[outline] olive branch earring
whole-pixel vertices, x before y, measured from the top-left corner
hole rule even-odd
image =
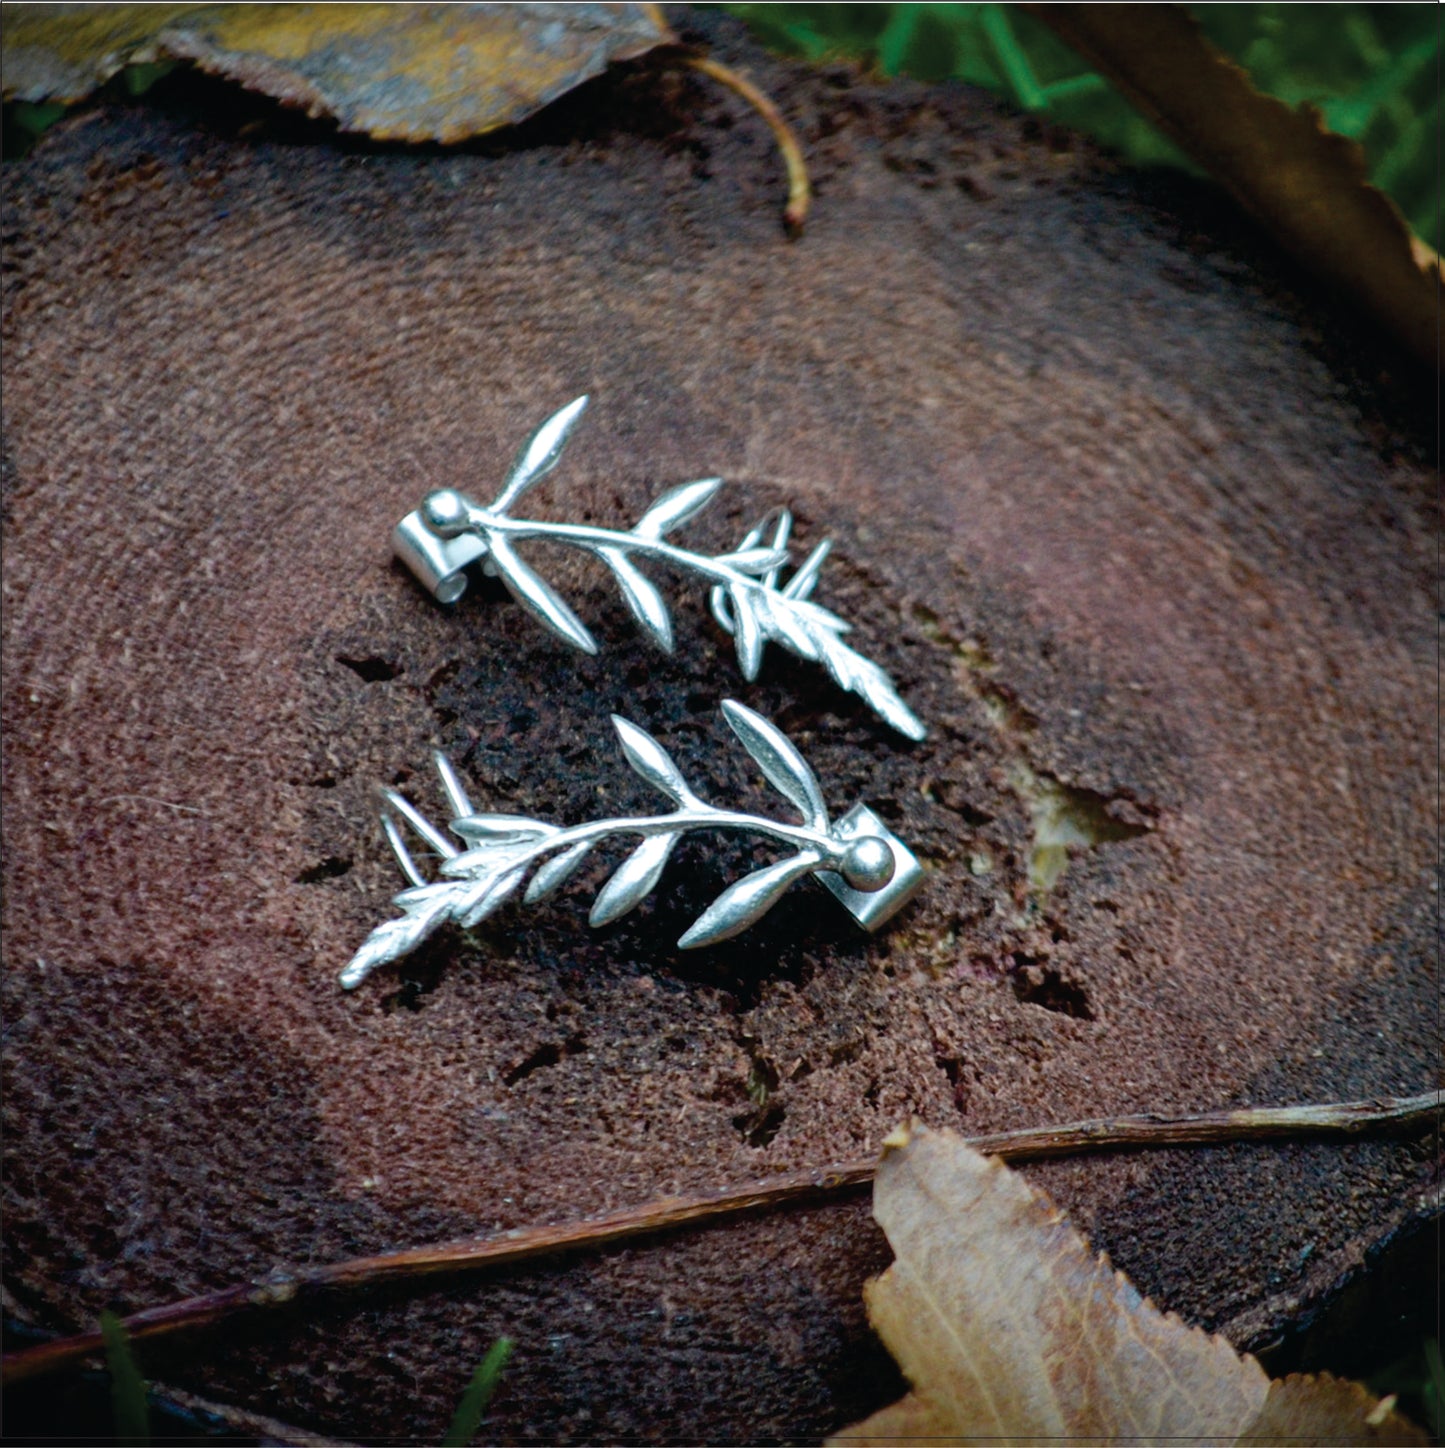
[[[717,556],[693,552],[667,541],[667,536],[701,512],[723,486],[721,478],[708,478],[675,487],[658,498],[630,530],[519,519],[508,510],[531,487],[555,467],[589,400],[583,395],[545,421],[521,449],[494,501],[483,507],[452,488],[432,492],[393,531],[393,549],[438,601],[452,604],[466,591],[465,567],[480,562],[483,572],[500,578],[518,602],[553,633],[587,654],[598,653],[596,640],[566,602],[517,554],[516,542],[536,538],[590,552],[610,568],[637,623],[667,652],[673,648],[672,622],[665,601],[633,559],[660,562],[708,581],[713,616],[734,637],[742,676],[755,680],[766,644],[774,643],[809,661],[820,663],[840,687],[859,696],[892,727],[912,740],[924,739],[927,728],[897,693],[886,672],[842,641],[851,625],[809,600],[831,542],[821,542],[781,588],[778,573],[789,562],[790,513],[779,509],[750,531],[734,550]]]
[[[626,759],[637,774],[671,800],[675,809],[658,815],[605,819],[565,828],[526,817],[476,813],[450,762],[439,752],[433,757],[453,816],[449,829],[470,847],[460,850],[401,794],[384,789],[384,801],[441,859],[438,879],[429,882],[410,853],[392,813],[382,812],[382,829],[411,886],[393,899],[403,914],[376,927],[339,976],[343,989],[355,989],[375,968],[406,956],[449,920],[470,929],[500,909],[531,874],[523,901],[536,904],[557,890],[577,871],[596,844],[616,835],[641,836],[641,841],[597,894],[588,919],[595,928],[611,923],[635,907],[654,889],[678,839],[693,831],[741,831],[765,836],[789,848],[790,854],[730,885],[678,940],[681,949],[719,944],[753,925],[802,875],[815,874],[864,928],[873,931],[911,900],[925,879],[919,862],[870,809],[857,803],[837,823],[831,822],[816,776],[788,738],[765,718],[730,699],[721,705],[725,721],[765,776],[801,817],[801,825],[719,808],[698,798],[666,751],[651,735],[619,716],[612,717]]]

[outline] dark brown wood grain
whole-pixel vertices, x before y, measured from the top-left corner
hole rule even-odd
[[[1138,178],[971,95],[774,65],[705,19],[721,59],[748,67],[805,139],[818,196],[802,241],[780,236],[777,162],[762,124],[694,77],[613,77],[586,88],[507,143],[446,153],[333,146],[267,112],[245,135],[213,105],[105,109],[66,124],[4,176],[5,1282],[14,1315],[55,1331],[298,1266],[581,1217],[869,1154],[910,1113],[975,1135],[1085,1117],[1420,1093],[1435,1083],[1433,529],[1428,417],[1402,362],[1340,323],[1211,192]],[[520,1343],[491,1423],[511,1441],[815,1439],[898,1395],[898,1380],[863,1322],[860,1286],[887,1254],[860,1201],[378,1302],[157,1350],[147,1373],[333,1437],[439,1437],[474,1363],[502,1331]],[[401,783],[429,809],[428,749],[448,749],[484,807],[570,820],[645,798],[606,739],[610,710],[644,723],[709,794],[763,806],[766,789],[725,746],[716,702],[733,695],[780,722],[816,767],[835,806],[866,798],[931,866],[928,891],[881,936],[864,939],[804,891],[724,948],[680,955],[671,942],[749,856],[685,844],[652,902],[602,933],[585,927],[592,875],[542,909],[510,912],[342,995],[334,976],[398,887],[374,825],[375,785]],[[678,653],[654,653],[586,560],[530,554],[597,633],[600,657],[575,656],[487,588],[443,614],[388,559],[388,528],[433,485],[487,492],[530,427],[583,390],[595,403],[562,468],[532,495],[549,516],[628,522],[666,485],[718,472],[731,499],[696,536],[723,547],[769,506],[792,503],[801,543],[838,539],[820,590],[934,728],[924,745],[901,745],[814,670],[775,656],[747,687],[698,595],[676,584]],[[1361,1253],[1428,1208],[1432,1164],[1406,1142],[1233,1147],[1028,1168],[1160,1305],[1255,1345],[1325,1296]],[[1028,883],[1036,812],[1050,799],[1098,836],[1041,899]]]

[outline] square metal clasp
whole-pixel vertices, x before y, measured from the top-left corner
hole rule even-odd
[[[871,809],[861,803],[854,806],[832,829],[834,837],[848,840],[874,835],[886,843],[893,855],[895,868],[892,879],[879,890],[867,892],[854,889],[835,871],[818,871],[818,878],[839,900],[867,931],[875,931],[914,898],[925,882],[926,874],[920,862]]]

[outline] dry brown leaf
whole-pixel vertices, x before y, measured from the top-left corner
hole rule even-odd
[[[474,4],[6,5],[3,88],[6,99],[73,102],[130,63],[180,58],[318,116],[334,116],[343,130],[364,132],[381,139],[451,142],[517,122],[617,61],[632,58],[673,39],[655,4]]]
[[[874,1212],[896,1254],[894,1266],[864,1289],[870,1319],[914,1387],[912,1394],[831,1440],[851,1447],[916,1440],[1192,1439],[1225,1444],[1287,1435],[1303,1442],[1380,1441],[1424,1443],[1426,1438],[1354,1383],[1296,1377],[1272,1384],[1254,1357],[1239,1354],[1228,1342],[1160,1312],[1101,1256],[1096,1256],[1057,1208],[1008,1167],[971,1149],[956,1135],[915,1126],[890,1138],[875,1181]]]
[[[1297,111],[1255,89],[1245,72],[1210,44],[1182,6],[1163,4],[1030,4],[1025,7],[1043,20],[1117,87],[1132,104],[1206,168],[1288,249],[1328,285],[1341,288],[1430,366],[1436,365],[1441,259],[1411,231],[1391,200],[1367,182],[1364,155],[1356,142],[1327,131],[1316,108],[1304,104]]]
[[[1377,1401],[1362,1384],[1328,1376],[1293,1375],[1273,1382],[1262,1413],[1240,1439],[1241,1444],[1288,1443],[1293,1448],[1330,1444],[1412,1444],[1430,1441],[1393,1411],[1393,1397]]]

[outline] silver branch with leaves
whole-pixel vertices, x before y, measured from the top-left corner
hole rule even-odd
[[[764,717],[730,699],[720,706],[727,722],[766,778],[800,814],[801,825],[715,807],[696,796],[667,752],[651,735],[619,716],[612,716],[626,758],[638,775],[670,799],[676,808],[659,815],[600,820],[567,828],[525,817],[475,812],[452,765],[440,751],[433,756],[453,815],[449,829],[468,846],[460,850],[403,796],[384,789],[384,801],[441,859],[439,879],[429,882],[409,852],[393,814],[383,811],[381,827],[411,886],[393,899],[403,914],[376,927],[340,975],[342,988],[354,989],[376,968],[407,955],[448,921],[470,929],[491,916],[531,877],[523,897],[529,905],[545,899],[568,881],[599,842],[618,835],[641,835],[641,842],[597,894],[588,919],[594,927],[610,924],[637,906],[655,887],[677,841],[687,832],[707,830],[743,831],[768,837],[790,847],[791,854],[729,886],[677,941],[683,950],[717,944],[752,926],[802,876],[815,873],[867,929],[874,929],[912,897],[924,878],[917,861],[871,812],[859,804],[836,824],[831,822],[817,779],[790,740]]]
[[[538,537],[591,552],[610,569],[637,623],[667,652],[674,647],[669,608],[654,583],[637,567],[638,558],[665,563],[710,581],[713,616],[735,639],[740,669],[749,682],[757,678],[766,644],[774,643],[821,665],[842,688],[858,695],[892,727],[914,741],[925,738],[926,726],[900,698],[886,672],[842,641],[851,625],[809,600],[832,544],[821,542],[782,587],[778,575],[789,560],[790,513],[779,509],[750,531],[733,551],[715,556],[693,552],[667,541],[669,535],[700,513],[723,486],[720,478],[708,478],[674,487],[656,500],[630,531],[514,518],[508,511],[524,493],[555,467],[589,400],[583,395],[545,421],[521,449],[494,501],[482,507],[455,489],[434,490],[394,531],[394,549],[441,601],[454,602],[466,588],[462,567],[479,560],[484,571],[500,578],[518,602],[556,635],[589,655],[599,650],[592,634],[558,593],[516,552],[517,542]]]

